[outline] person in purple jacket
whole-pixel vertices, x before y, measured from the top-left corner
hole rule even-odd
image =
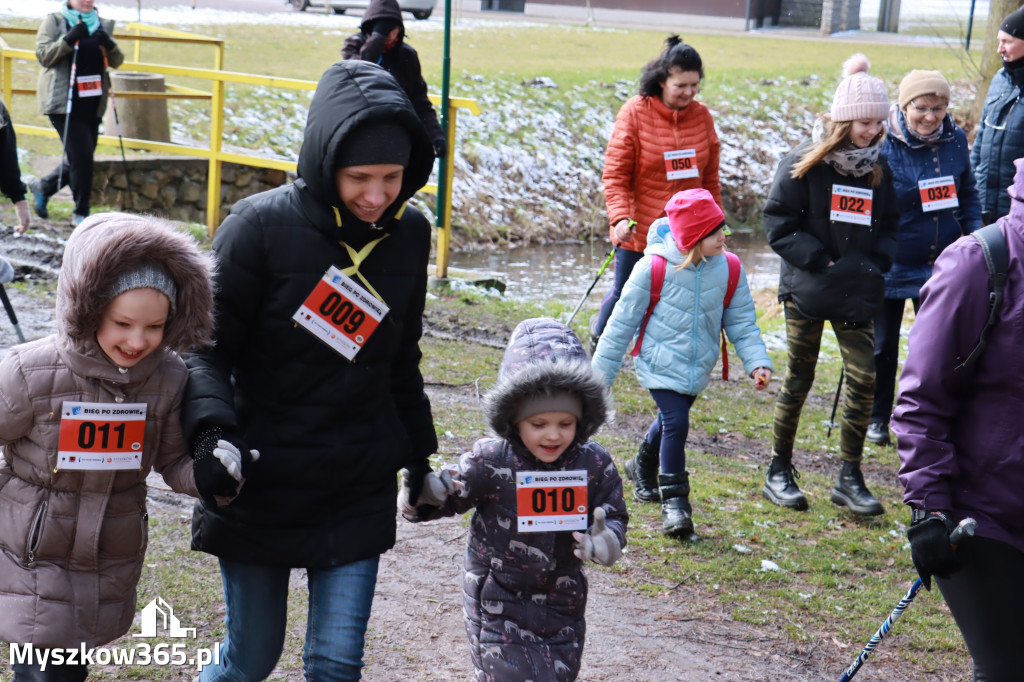
[[[497,437],[479,439],[461,458],[456,472],[429,473],[414,505],[405,479],[399,496],[398,509],[411,521],[434,519],[475,509],[468,538],[463,583],[465,623],[478,682],[571,681],[579,674],[586,632],[584,619],[589,587],[582,568],[584,559],[610,567],[621,556],[628,520],[620,476],[607,450],[589,439],[606,420],[605,382],[591,367],[579,338],[566,326],[549,317],[524,320],[514,329],[501,364],[497,383],[485,398],[485,414]]]
[[[933,276],[922,288],[920,309],[909,337],[909,350],[900,381],[900,394],[892,422],[901,462],[899,477],[905,488],[904,502],[913,508],[908,534],[913,562],[927,588],[933,575],[974,659],[974,681],[1021,680],[1017,651],[1024,640],[1024,472],[1024,390],[1024,355],[1019,352],[1024,330],[1024,159],[1017,159],[1013,186],[1009,187],[1010,213],[998,221],[1007,243],[1010,263],[1003,303],[981,354],[971,367],[957,369],[975,348],[989,313],[988,271],[980,243],[971,236],[962,237],[944,250],[935,263]],[[956,523],[970,516],[977,521],[976,536],[954,551],[948,537]]]

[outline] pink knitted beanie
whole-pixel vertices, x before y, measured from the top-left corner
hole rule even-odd
[[[884,120],[888,117],[889,103],[885,86],[881,79],[868,75],[870,63],[864,54],[858,52],[843,63],[843,79],[836,90],[831,108],[831,119],[836,122],[860,120],[865,119]]]

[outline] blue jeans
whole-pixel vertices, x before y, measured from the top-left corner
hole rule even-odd
[[[685,446],[689,429],[689,411],[696,397],[665,389],[650,389],[650,393],[660,411],[647,435],[647,442],[654,445],[655,441],[656,429],[660,428],[661,432],[660,449],[660,457],[661,473],[668,475],[680,474],[686,471],[686,457]]]
[[[643,253],[628,250],[624,248],[617,248],[614,262],[614,272],[615,280],[612,288],[606,295],[602,301],[601,306],[593,332],[594,338],[600,337],[611,315],[615,305],[621,296],[622,290],[636,264],[642,257]]]
[[[238,563],[220,559],[226,607],[226,636],[221,648],[220,664],[205,667],[200,676],[201,682],[243,682],[265,680],[274,670],[283,648],[287,618],[289,568]],[[308,569],[308,613],[303,660],[306,680],[310,682],[360,680],[365,636],[375,589],[379,557],[327,569]]]

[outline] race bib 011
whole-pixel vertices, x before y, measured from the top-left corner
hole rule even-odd
[[[146,403],[126,403],[114,404],[65,401],[62,405],[59,436],[57,470],[87,470],[98,471],[121,470],[139,470],[144,446],[145,422],[148,407]]]

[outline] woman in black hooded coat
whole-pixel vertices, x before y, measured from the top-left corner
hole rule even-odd
[[[426,459],[437,447],[431,412],[418,365],[431,233],[428,219],[405,202],[426,182],[434,160],[430,141],[403,91],[387,72],[366,62],[346,61],[331,65],[323,75],[311,102],[295,183],[236,202],[213,240],[218,259],[216,347],[188,359],[190,378],[182,417],[196,458],[206,457],[212,440],[229,439],[244,453],[244,486],[228,506],[213,498],[196,503],[192,547],[220,558],[227,611],[227,633],[219,664],[205,668],[200,679],[266,679],[281,654],[286,618],[289,569],[307,569],[310,605],[304,659],[308,679],[358,679],[379,556],[394,545],[398,470],[407,467],[417,480],[430,469]],[[389,309],[351,361],[301,327],[293,317],[333,265]],[[383,166],[394,195],[368,220],[365,199],[349,201],[343,171],[358,171],[362,182]],[[230,495],[234,488],[227,479],[222,495]],[[258,460],[248,457],[250,447],[260,453]]]

